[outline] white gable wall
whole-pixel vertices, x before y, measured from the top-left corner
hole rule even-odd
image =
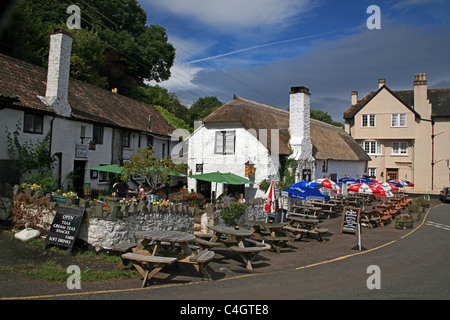
[[[262,191],[258,189],[258,184],[264,179],[271,177],[277,179],[278,175],[278,155],[274,156],[274,161],[270,156],[268,151],[264,143],[265,139],[261,137],[262,144],[255,136],[255,130],[246,130],[241,124],[234,124],[218,125],[212,126],[207,124],[200,127],[189,137],[189,142],[188,165],[193,174],[197,174],[195,165],[203,163],[203,173],[217,172],[226,173],[230,172],[245,178],[245,163],[249,161],[255,164],[255,175],[254,179],[246,177],[250,180],[254,180],[255,184],[247,184],[245,190],[245,198],[250,199],[256,197],[264,197],[265,195]],[[217,131],[230,131],[235,130],[235,153],[223,155],[221,154],[215,154],[215,139]],[[197,180],[193,178],[188,178],[188,190],[196,190]],[[216,196],[220,195],[226,187],[218,182]],[[215,182],[212,185],[212,191],[215,191]]]

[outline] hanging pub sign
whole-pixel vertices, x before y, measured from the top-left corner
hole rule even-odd
[[[68,248],[68,253],[70,253],[72,249],[78,234],[80,225],[84,215],[84,210],[66,207],[59,207],[53,220],[52,224],[45,240],[43,248],[45,249],[49,245],[63,246]]]
[[[360,208],[350,207],[344,207],[342,218],[341,229],[341,233],[344,233],[342,232],[357,234],[358,232],[358,228],[360,216]]]

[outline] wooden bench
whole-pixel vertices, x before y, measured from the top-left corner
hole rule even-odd
[[[301,228],[290,226],[292,225],[288,225],[282,228],[287,231],[292,233],[294,238],[294,240],[298,240],[300,238],[310,230],[302,228]]]
[[[194,266],[201,275],[204,281],[208,281],[212,280],[206,269],[207,264],[213,260],[215,254],[213,251],[207,250],[201,250],[199,253],[194,256],[191,256],[189,260],[194,263]]]
[[[266,241],[273,247],[277,254],[280,254],[280,249],[285,246],[288,241],[292,239],[291,238],[286,236],[263,236],[262,238]]]
[[[266,250],[266,247],[257,246],[251,247],[244,247],[244,248],[236,246],[233,246],[229,248],[235,252],[239,254],[239,256],[243,259],[247,269],[251,271],[253,270],[252,265],[251,263],[258,254],[263,251]]]
[[[199,245],[201,249],[211,249],[222,246],[223,245],[219,242],[212,242],[208,240],[201,238],[196,238],[195,242]]]
[[[382,216],[382,218],[381,216],[379,220],[381,225],[383,226],[387,224],[389,224],[390,221],[392,217],[390,215],[386,214]]]
[[[329,231],[327,230],[329,229],[325,228],[315,227],[315,228],[308,231],[307,234],[316,234],[318,236],[318,240],[321,242],[325,241],[324,240],[322,235]]]
[[[129,261],[138,271],[143,277],[141,288],[145,287],[149,280],[155,275],[165,266],[172,263],[177,260],[177,258],[169,257],[165,257],[145,255],[133,253],[126,253],[121,256],[123,261],[123,265],[127,265]]]
[[[122,244],[117,244],[112,247],[112,250],[117,252],[122,253],[130,252],[132,248],[136,247],[139,244],[137,243],[120,243]]]

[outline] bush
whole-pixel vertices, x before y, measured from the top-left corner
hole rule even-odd
[[[174,202],[185,203],[186,203],[190,206],[195,206],[201,208],[203,208],[206,203],[206,201],[203,195],[195,192],[189,192],[186,188],[182,188],[180,194],[179,194],[172,196],[170,200]]]
[[[245,213],[246,207],[245,205],[240,203],[234,202],[230,202],[230,204],[222,209],[222,216],[225,223],[229,225],[235,225],[237,224],[237,220]]]

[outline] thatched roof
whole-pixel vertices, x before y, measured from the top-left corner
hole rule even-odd
[[[267,145],[270,152],[271,150],[271,140],[270,129],[279,129],[279,153],[285,155],[291,154],[289,142],[290,138],[289,129],[289,112],[278,108],[262,104],[236,96],[234,96],[233,100],[223,105],[203,120],[204,124],[215,124],[240,123],[247,129],[254,129],[258,134],[260,129],[267,129]],[[312,119],[310,123],[311,141],[313,145],[313,155],[315,159],[331,159],[338,160],[369,161],[370,158],[353,138],[348,135],[343,129]]]

